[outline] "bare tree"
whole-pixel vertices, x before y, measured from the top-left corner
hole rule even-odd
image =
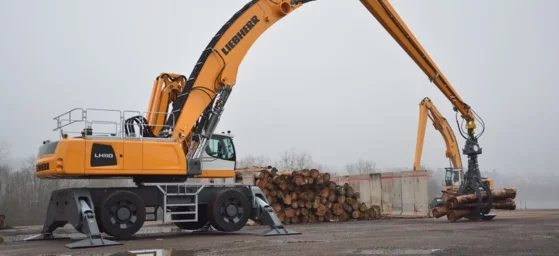
[[[279,169],[284,170],[299,170],[307,168],[315,168],[319,165],[313,161],[312,156],[309,152],[305,151],[299,152],[294,148],[284,151],[280,156],[279,160],[278,160],[276,165]]]
[[[7,161],[9,154],[9,148],[7,143],[3,141],[0,141],[0,166],[2,166],[7,165]]]
[[[272,165],[272,160],[269,158],[265,156],[256,156],[250,155],[243,158],[238,161],[237,166],[239,168],[245,168],[253,166],[264,167],[271,165]]]
[[[356,163],[346,164],[345,168],[348,174],[352,175],[363,174],[368,174],[373,173],[377,171],[375,162],[368,160],[359,159]]]

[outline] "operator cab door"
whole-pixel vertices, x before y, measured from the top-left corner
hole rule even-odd
[[[219,173],[225,171],[234,171],[236,166],[236,157],[235,148],[231,137],[217,134],[214,134],[209,141],[207,146],[204,152],[202,160],[202,164],[204,173]]]

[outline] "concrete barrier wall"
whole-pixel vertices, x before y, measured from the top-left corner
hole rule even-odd
[[[395,172],[377,173],[366,175],[359,175],[335,177],[333,180],[339,185],[346,183],[350,184],[355,190],[360,192],[360,200],[365,203],[370,207],[374,205],[380,205],[383,216],[421,217],[419,216],[428,217],[428,177],[427,172],[405,171],[403,172]]]

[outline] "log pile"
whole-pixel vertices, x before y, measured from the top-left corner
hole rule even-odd
[[[255,172],[256,185],[261,189],[280,220],[285,224],[311,223],[337,221],[343,222],[350,220],[368,220],[380,217],[380,206],[369,207],[364,203],[359,201],[360,193],[356,191],[346,182],[342,187],[330,180],[331,176],[328,172],[322,173],[316,169],[306,169],[298,171],[279,173],[276,167]]]
[[[450,192],[443,191],[443,200],[444,206],[440,207],[436,207],[432,209],[432,213],[433,217],[438,218],[446,216],[449,221],[454,222],[462,218],[468,218],[476,210],[478,198],[476,194],[466,194],[462,195]],[[514,200],[516,196],[516,189],[512,188],[502,188],[504,189],[494,190],[491,191],[493,198],[492,209],[510,210],[514,210],[517,208]],[[482,195],[482,200],[487,200],[487,193],[483,192]],[[480,206],[483,207],[485,203]]]

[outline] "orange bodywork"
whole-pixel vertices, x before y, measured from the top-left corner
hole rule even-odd
[[[80,138],[68,138],[52,143],[57,143],[55,151],[51,153],[40,156],[37,161],[37,177],[75,178],[100,176],[105,177],[119,177],[149,175],[159,175],[164,176],[168,175],[177,176],[182,176],[186,175],[186,164],[183,151],[176,142],[172,141],[165,142],[159,141],[125,141],[116,139],[104,140],[100,139],[91,140]],[[96,156],[92,151],[92,144],[107,145],[114,149],[115,165],[92,166],[92,158]],[[45,168],[46,164],[48,164],[48,168]]]

